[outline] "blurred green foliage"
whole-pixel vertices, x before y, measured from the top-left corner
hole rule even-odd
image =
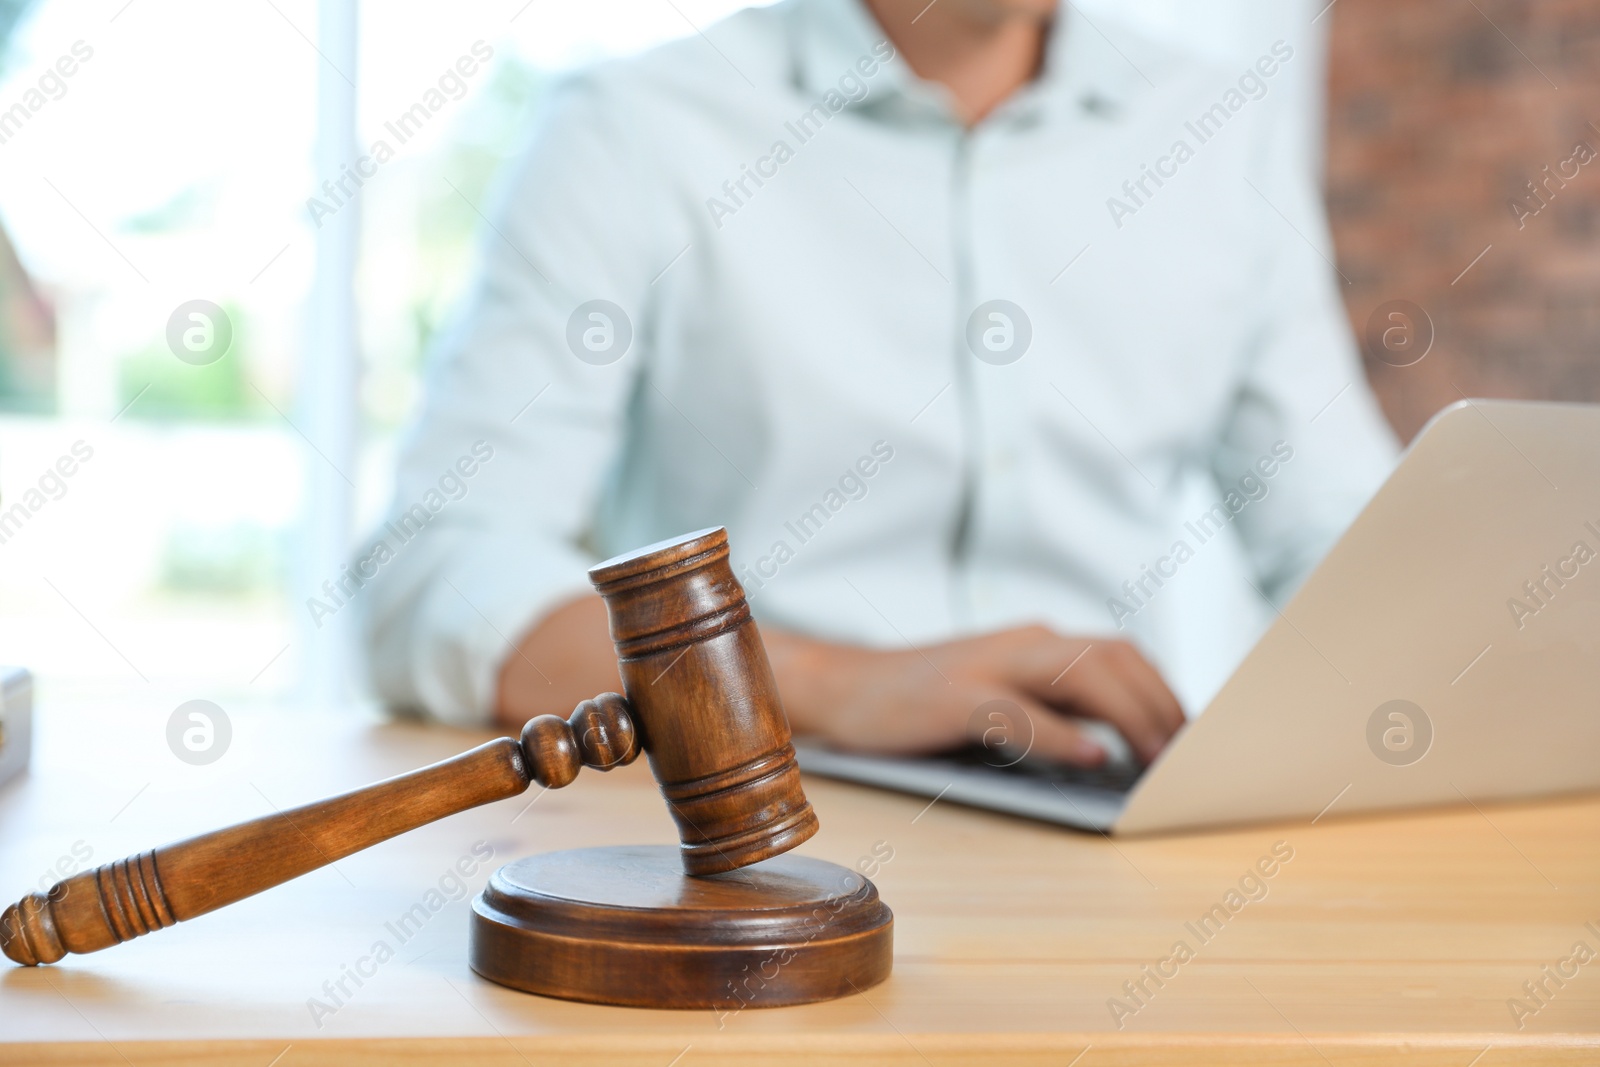
[[[232,302],[223,307],[234,326],[231,349],[214,363],[198,367],[181,361],[161,342],[123,358],[118,367],[118,410],[126,408],[126,419],[168,422],[176,420],[231,421],[256,418],[272,414],[269,406],[251,385],[245,372],[249,339],[248,320],[242,308]]]
[[[229,597],[269,593],[280,583],[286,570],[285,532],[248,522],[237,522],[219,529],[177,525],[169,529],[162,547],[157,586],[167,593]]]

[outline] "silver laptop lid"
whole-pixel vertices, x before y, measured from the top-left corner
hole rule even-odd
[[[1140,781],[1114,826],[1129,833],[1411,806],[1510,798],[1600,788],[1600,406],[1470,400],[1445,409],[1416,438],[1400,465],[1213,700]]]

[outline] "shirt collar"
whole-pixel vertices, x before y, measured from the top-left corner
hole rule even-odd
[[[861,0],[794,0],[791,10],[796,86],[807,96],[820,98],[831,90],[846,96],[846,109],[888,106],[935,112],[948,119],[952,113],[945,87],[918,78],[896,51],[891,62],[882,62],[879,55],[889,39]],[[1074,110],[1112,119],[1143,85],[1143,76],[1126,56],[1073,6],[1063,3],[1050,31],[1040,76],[999,107],[985,122],[1042,117]],[[867,95],[849,100],[850,74],[866,85]],[[862,76],[857,65],[865,58],[878,67],[870,76]]]

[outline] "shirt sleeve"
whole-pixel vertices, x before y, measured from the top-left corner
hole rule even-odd
[[[500,667],[529,628],[557,604],[588,590],[586,536],[606,474],[623,443],[625,409],[647,354],[640,324],[652,268],[671,258],[657,256],[642,182],[641,145],[611,94],[588,74],[555,90],[520,164],[514,167],[485,219],[477,276],[462,313],[434,353],[419,420],[402,446],[393,505],[383,526],[361,547],[356,565],[363,575],[377,571],[361,598],[361,637],[371,684],[386,703],[460,725],[484,724],[491,717]]]
[[[1261,257],[1262,312],[1248,352],[1246,369],[1210,462],[1226,506],[1239,505],[1236,523],[1259,590],[1278,604],[1286,600],[1322,558],[1386,478],[1397,455],[1397,442],[1371,391],[1342,303],[1334,250],[1316,184],[1285,136],[1269,122],[1265,126],[1260,159],[1240,193],[1256,230],[1267,237]]]

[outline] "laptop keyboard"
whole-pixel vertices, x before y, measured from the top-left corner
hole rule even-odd
[[[1106,831],[1113,826],[1141,772],[1139,768],[1119,762],[1088,771],[1029,759],[1012,766],[996,766],[996,753],[977,747],[930,758],[885,757],[840,753],[801,740],[794,743],[802,771],[966,805],[1034,818],[1086,830]]]
[[[1051,762],[1026,758],[1011,765],[997,765],[996,754],[980,746],[973,746],[943,758],[962,767],[977,771],[988,771],[1040,782],[1098,789],[1125,794],[1136,784],[1144,769],[1136,765],[1110,763],[1097,768],[1079,768]]]

